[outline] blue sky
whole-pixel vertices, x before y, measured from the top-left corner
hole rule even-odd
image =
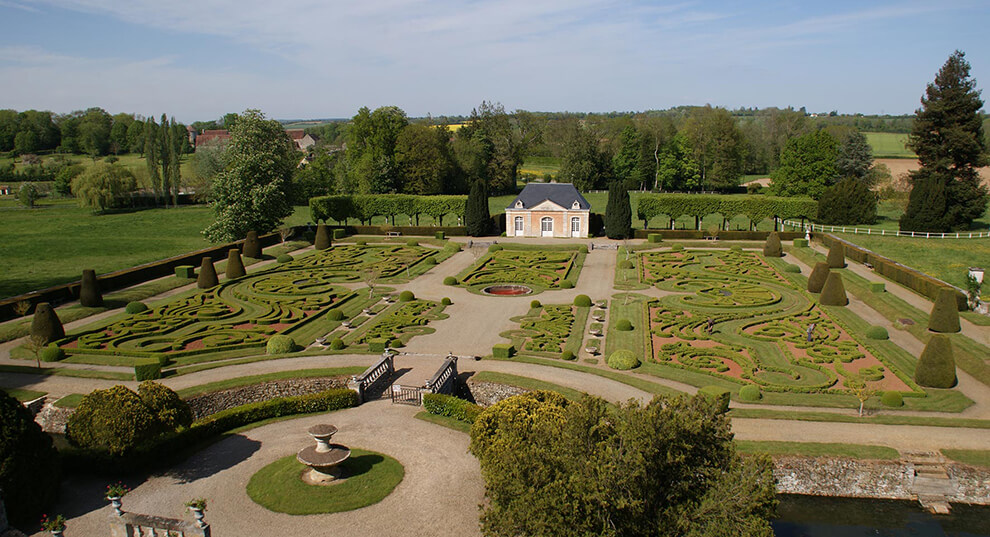
[[[899,1],[770,1],[460,0],[301,0],[0,0],[0,108],[70,110],[98,105],[113,113],[172,114],[185,123],[257,107],[274,118],[350,117],[362,106],[398,105],[412,116],[466,114],[482,100],[500,101],[509,110],[629,111],[708,103],[726,107],[804,106],[811,112],[912,113],[926,85],[954,49],[965,51],[981,88],[990,81],[990,2],[982,0]]]

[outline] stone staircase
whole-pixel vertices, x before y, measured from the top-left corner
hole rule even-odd
[[[949,514],[951,509],[947,498],[955,494],[957,488],[948,475],[944,458],[939,452],[910,452],[904,454],[906,462],[914,467],[915,477],[910,489],[922,507],[934,514]]]

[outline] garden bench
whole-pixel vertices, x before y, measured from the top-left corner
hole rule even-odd
[[[874,267],[871,263],[865,262],[863,263],[866,268],[873,269]]]
[[[399,237],[402,235],[401,232],[397,231],[390,231],[386,232],[386,239],[395,237]]]

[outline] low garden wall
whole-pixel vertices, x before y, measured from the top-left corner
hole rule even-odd
[[[945,288],[952,289],[955,293],[958,311],[968,311],[967,297],[962,291],[942,281],[847,241],[833,235],[825,233],[814,233],[813,238],[818,240],[827,247],[831,248],[834,243],[842,244],[845,251],[845,257],[863,264],[869,263],[875,272],[916,292],[931,299],[936,300],[940,289]]]
[[[469,379],[465,384],[466,388],[474,402],[483,407],[487,407],[510,397],[530,392],[530,390],[513,386],[498,383],[474,381]]]
[[[711,232],[700,230],[680,230],[658,229],[635,229],[633,238],[642,239],[647,239],[650,235],[659,234],[662,240],[702,240],[712,236]],[[724,230],[714,233],[719,240],[754,240],[765,241],[769,235],[771,231],[731,231]],[[806,237],[805,233],[798,231],[790,231],[777,233],[781,240],[792,240]]]

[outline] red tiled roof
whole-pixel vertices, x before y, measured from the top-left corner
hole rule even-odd
[[[203,133],[196,137],[196,146],[212,143],[222,142],[230,139],[229,131],[220,129],[221,130],[205,130]]]
[[[302,129],[289,129],[285,130],[292,140],[297,140],[302,139],[305,135],[305,131]]]

